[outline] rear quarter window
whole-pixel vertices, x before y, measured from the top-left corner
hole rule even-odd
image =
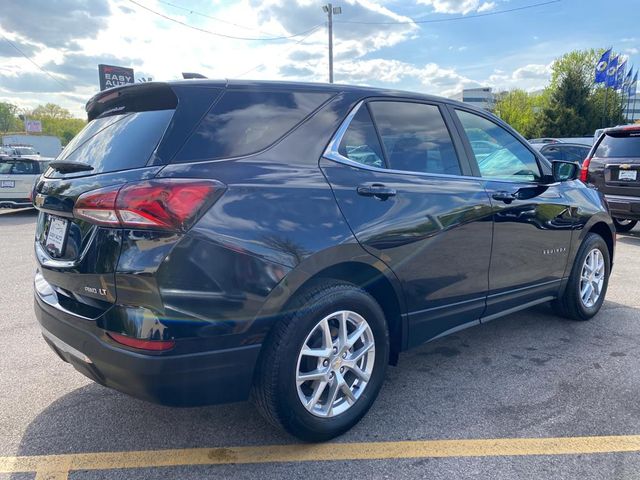
[[[207,113],[176,157],[174,162],[186,162],[243,156],[255,153],[268,147],[281,138],[331,97],[330,93],[283,91],[272,91],[228,90],[222,97]]]
[[[629,134],[622,136],[605,134],[602,139],[595,152],[594,156],[599,158],[634,157],[640,157],[640,130],[630,135]]]

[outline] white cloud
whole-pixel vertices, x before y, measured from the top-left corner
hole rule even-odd
[[[515,69],[510,73],[500,70],[494,70],[494,72],[487,80],[487,84],[498,90],[507,90],[515,88],[520,88],[529,91],[539,90],[547,85],[550,79],[551,73],[551,64],[528,64]]]
[[[478,82],[457,73],[454,69],[443,67],[435,63],[429,63],[423,66],[417,66],[396,60],[380,59],[371,59],[352,62],[346,62],[335,65],[336,76],[344,83],[371,84],[372,79],[378,86],[382,83],[396,84],[402,82],[416,83],[420,85],[420,90],[427,93],[445,96],[450,96],[470,86],[479,86]]]
[[[455,14],[461,14],[465,15],[471,12],[484,12],[494,9],[497,3],[491,1],[483,2],[480,0],[418,0],[419,5],[420,4],[428,5],[433,7],[436,13]]]
[[[634,55],[640,53],[640,51],[639,49],[635,47],[633,47],[625,49],[625,53],[629,54],[630,55]]]
[[[491,2],[485,2],[481,4],[477,10],[479,12],[486,12],[492,10],[496,7],[497,3],[489,1]]]

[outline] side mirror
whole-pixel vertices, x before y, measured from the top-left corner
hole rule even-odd
[[[552,177],[555,182],[562,182],[577,179],[579,171],[579,165],[573,162],[554,160],[556,161],[552,161]]]

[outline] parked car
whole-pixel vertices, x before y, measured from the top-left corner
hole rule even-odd
[[[49,162],[27,158],[0,157],[0,208],[17,208],[32,207],[31,198],[31,193],[39,176],[45,171]]]
[[[634,228],[640,218],[640,178],[638,174],[640,167],[640,125],[629,125],[605,129],[591,150],[582,167],[581,176],[583,181],[592,183],[600,191],[604,193],[617,231],[622,232],[627,232]]]
[[[191,405],[252,399],[268,420],[302,439],[320,442],[345,432],[363,417],[380,391],[388,363],[395,364],[402,350],[537,304],[551,301],[557,312],[569,318],[586,321],[598,312],[605,297],[614,251],[614,227],[601,194],[577,180],[577,164],[548,161],[503,121],[485,111],[439,97],[379,89],[319,84],[191,80],[117,87],[98,94],[87,103],[88,123],[37,184],[34,202],[40,211],[36,231],[35,311],[46,341],[61,357],[94,381],[140,398],[171,405]]]
[[[575,162],[577,162],[580,166],[587,156],[590,150],[590,147],[582,144],[574,143],[555,143],[551,144],[536,144],[541,146],[537,150],[551,161],[556,160]],[[535,144],[533,148],[537,148]]]
[[[0,149],[4,155],[13,157],[17,157],[35,159],[40,159],[40,154],[33,147],[25,145],[4,145],[0,147]]]

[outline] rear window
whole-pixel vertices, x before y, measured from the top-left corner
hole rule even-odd
[[[174,162],[186,162],[243,156],[263,150],[277,141],[333,95],[326,93],[283,91],[231,91],[226,92],[222,97],[207,113],[177,156]]]
[[[612,135],[608,134],[604,135],[600,143],[597,148],[594,156],[601,158],[630,157],[640,157],[640,131],[631,134],[619,135]]]
[[[27,175],[39,174],[40,172],[38,166],[35,162],[27,161],[8,161],[0,163],[0,174],[11,174],[18,175],[22,174]]]
[[[157,110],[155,111],[134,112],[98,118],[89,122],[81,132],[72,140],[58,157],[57,160],[71,161],[84,163],[93,167],[91,174],[111,172],[126,169],[139,168],[145,166],[163,135],[173,115],[174,110]],[[55,172],[52,176],[59,177],[64,175]],[[86,172],[80,173],[86,175]]]

